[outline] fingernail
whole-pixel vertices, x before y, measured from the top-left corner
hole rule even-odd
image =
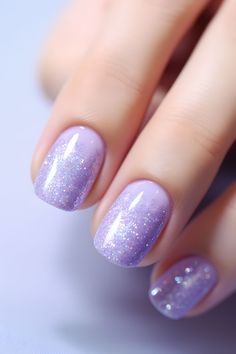
[[[186,315],[195,305],[199,303],[216,284],[218,279],[217,271],[213,265],[201,257],[197,256],[191,256],[181,260],[176,263],[159,278],[151,287],[149,294],[150,299],[155,308],[164,315],[173,319],[178,319]]]
[[[131,183],[126,187],[111,207],[101,222],[99,227],[95,236],[94,244],[97,250],[110,261],[118,266],[130,267],[138,265],[145,256],[150,250],[156,241],[169,218],[171,206],[170,199],[166,191],[160,185],[148,180],[140,180]]]
[[[93,185],[102,165],[105,153],[104,144],[100,136],[93,130],[87,127],[80,126],[76,126],[68,129],[63,132],[56,141],[50,150],[44,161],[36,178],[34,185],[36,195],[44,201],[58,208],[65,210],[77,210],[86,198]]]

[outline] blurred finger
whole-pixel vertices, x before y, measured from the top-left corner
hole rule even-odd
[[[173,247],[167,259],[154,267],[151,281],[150,298],[154,306],[162,313],[166,316],[175,319],[188,315],[189,316],[198,315],[208,310],[223,300],[233,292],[236,288],[236,259],[235,255],[236,241],[235,235],[236,225],[236,184],[234,184],[215,202],[204,211],[190,223],[180,238]]]

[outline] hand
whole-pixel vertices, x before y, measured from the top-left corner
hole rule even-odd
[[[218,5],[215,1],[208,9],[209,1],[180,0],[173,2],[161,0],[95,0],[75,2],[63,17],[48,43],[42,66],[43,83],[49,94],[55,96],[60,89],[47,125],[34,154],[32,170],[36,194],[42,199],[55,206],[67,210],[73,210],[99,202],[94,218],[95,248],[113,263],[126,267],[156,263],[153,271],[150,298],[156,308],[170,318],[179,318],[188,315],[195,315],[207,310],[236,289],[235,226],[236,184],[232,185],[222,196],[184,228],[214,178],[221,163],[236,137],[236,38],[236,1],[225,0],[215,14]]]

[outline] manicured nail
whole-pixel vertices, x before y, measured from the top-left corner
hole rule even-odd
[[[155,308],[167,317],[174,319],[178,319],[186,315],[195,305],[199,303],[216,284],[218,279],[218,275],[214,266],[200,256],[191,256],[181,260],[176,263],[159,278],[151,287],[149,293],[150,299]]]
[[[63,132],[56,141],[50,150],[44,161],[36,178],[34,185],[36,195],[46,202],[58,208],[65,210],[77,210],[86,198],[93,185],[102,165],[105,152],[104,144],[100,136],[93,130],[87,127],[80,126],[76,126],[68,129]]]
[[[171,206],[170,199],[166,191],[160,185],[148,180],[139,180],[129,184],[118,197],[101,222],[99,227],[95,236],[94,244],[97,250],[110,261],[115,264],[126,267],[130,267],[138,265],[145,256],[150,250],[156,241],[169,218]]]

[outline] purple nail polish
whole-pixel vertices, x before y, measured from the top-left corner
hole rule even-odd
[[[80,126],[76,126],[68,129],[63,132],[56,141],[50,150],[43,163],[36,178],[34,185],[36,195],[46,202],[56,207],[66,210],[77,210],[86,198],[99,172],[103,162],[105,149],[104,144],[100,136],[93,130],[87,127]]]
[[[110,261],[115,264],[126,267],[130,267],[138,265],[143,258],[150,250],[156,241],[169,218],[171,206],[170,199],[166,191],[159,185],[154,182],[147,180],[139,180],[129,184],[118,197],[101,222],[99,227],[95,236],[94,244],[97,250]]]
[[[214,266],[200,256],[191,256],[181,260],[176,263],[159,278],[151,287],[149,291],[149,296],[152,303],[156,309],[166,316],[173,319],[178,319],[186,315],[189,311],[192,308],[203,299],[210,290],[216,285],[218,278],[217,272]]]

